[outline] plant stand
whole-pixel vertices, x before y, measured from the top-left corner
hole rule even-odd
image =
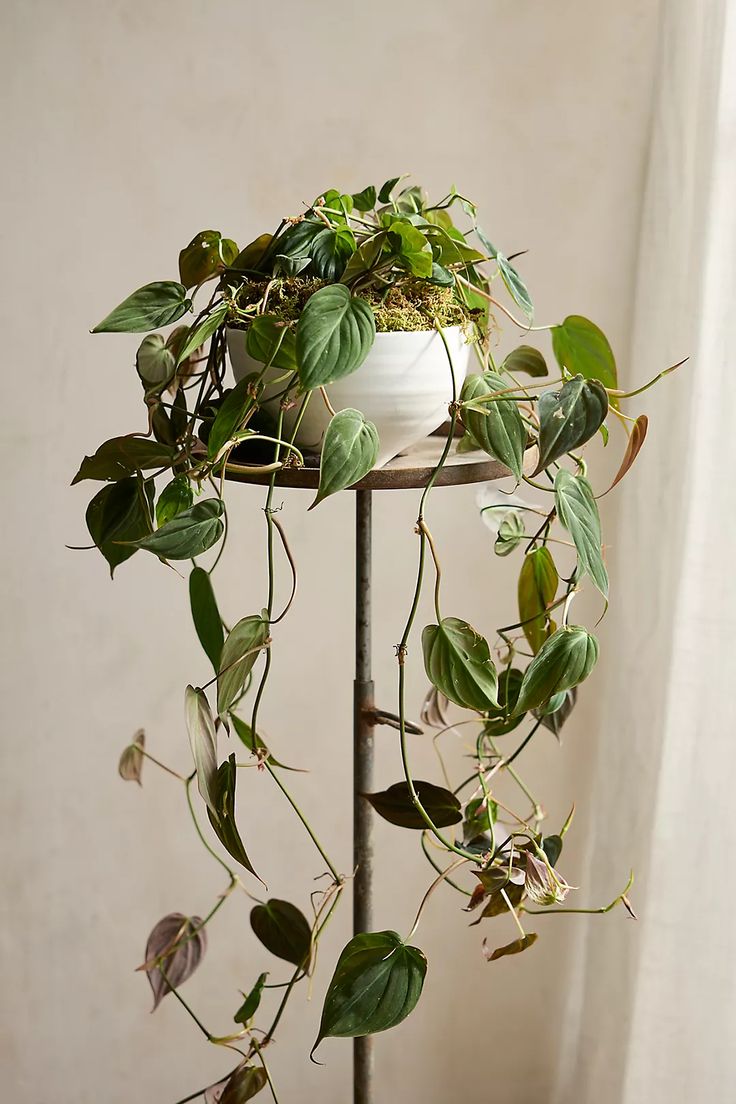
[[[355,619],[355,656],[353,754],[353,934],[372,930],[372,882],[373,868],[372,811],[369,803],[359,796],[373,789],[374,728],[381,723],[398,728],[398,718],[392,713],[376,709],[371,669],[372,497],[373,490],[421,489],[426,486],[439,459],[446,438],[440,435],[431,437],[367,476],[349,490],[356,492]],[[482,452],[470,452],[450,456],[435,482],[436,487],[470,484],[502,479],[510,474],[505,467]],[[376,1104],[373,1089],[373,1036],[365,1036],[353,1040],[353,1104]],[[277,486],[317,490],[319,476],[318,467],[284,468],[277,475]],[[231,480],[260,485],[269,483],[269,475],[255,474],[233,461],[227,465],[226,476]],[[422,731],[407,724],[407,731]]]

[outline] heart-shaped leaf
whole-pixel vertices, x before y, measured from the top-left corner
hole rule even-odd
[[[250,872],[258,877],[250,861],[241,838],[235,817],[235,801],[237,774],[235,755],[231,754],[219,767],[211,784],[213,803],[207,807],[208,818],[217,836],[230,855]]]
[[[163,526],[136,542],[136,546],[150,551],[164,559],[181,560],[193,558],[200,555],[216,544],[222,536],[224,529],[222,518],[224,511],[224,503],[218,497],[201,501],[181,512]]]
[[[255,984],[248,994],[244,994],[245,999],[236,1013],[234,1017],[234,1022],[247,1025],[254,1015],[260,1005],[263,989],[269,973],[265,972],[260,974]]]
[[[388,227],[388,240],[401,265],[414,275],[420,278],[429,278],[432,274],[433,257],[430,243],[425,235],[408,221],[393,220]]]
[[[219,231],[206,230],[197,234],[188,245],[179,255],[179,270],[182,283],[188,288],[201,284],[235,261],[238,255],[238,247],[232,240],[223,238]]]
[[[143,481],[141,476],[126,478],[103,487],[93,498],[88,506],[85,517],[88,530],[96,546],[108,562],[112,576],[116,567],[136,552],[136,541],[151,531],[154,488],[153,480]]]
[[[198,323],[191,327],[178,355],[177,366],[186,360],[210,338],[219,327],[223,325],[229,309],[228,303],[221,303],[216,306]]]
[[[425,669],[430,682],[455,704],[482,712],[497,705],[497,675],[486,640],[466,622],[453,617],[444,619],[438,624],[425,627],[422,636]]]
[[[186,296],[186,289],[182,284],[171,281],[150,283],[132,293],[109,314],[93,329],[91,333],[114,332],[144,333],[171,324],[191,308],[191,302]]]
[[[312,951],[312,932],[308,921],[301,911],[287,900],[270,899],[264,904],[260,904],[251,909],[250,920],[252,929],[263,945],[275,956],[307,971]]]
[[[559,579],[556,567],[549,549],[545,546],[533,550],[525,556],[518,580],[518,600],[519,616],[524,634],[535,655],[556,627],[547,612],[548,608],[554,601],[558,587]]]
[[[273,239],[273,234],[265,233],[256,238],[240,251],[229,267],[237,271],[257,271]]]
[[[405,781],[394,784],[384,791],[361,795],[368,800],[377,813],[392,824],[405,828],[423,830],[428,826],[414,804],[408,785]],[[462,818],[461,806],[457,797],[448,790],[423,781],[415,781],[414,786],[423,807],[436,827],[445,827],[459,822]]]
[[[608,575],[602,558],[600,517],[594,494],[588,481],[583,475],[574,475],[562,467],[555,476],[555,500],[557,513],[561,523],[571,536],[576,548],[580,566],[592,579],[596,587],[605,598],[608,593]]]
[[[208,458],[214,460],[219,456],[222,449],[233,440],[234,435],[241,429],[248,413],[252,410],[262,389],[262,385],[253,374],[249,374],[238,382],[232,390],[226,395],[219,408],[210,429],[207,440]]]
[[[146,336],[141,343],[136,354],[136,368],[139,376],[147,391],[159,392],[164,389],[174,376],[176,365],[176,359],[171,349],[162,335],[157,332]]]
[[[210,574],[200,567],[194,567],[189,576],[189,593],[192,616],[197,636],[216,673],[219,669],[220,661],[224,640],[224,631],[212,585]]]
[[[478,445],[491,456],[499,460],[511,470],[517,480],[521,480],[524,450],[526,442],[526,431],[516,402],[506,397],[482,403],[480,410],[464,407],[462,415],[464,424]],[[481,374],[472,374],[466,377],[461,390],[460,401],[469,403],[497,392],[507,390],[514,383],[493,372],[488,372]]]
[[[163,488],[156,503],[156,522],[159,527],[163,526],[183,511],[191,507],[193,503],[193,491],[191,482],[184,474],[176,477]]]
[[[135,734],[133,740],[124,750],[119,760],[118,773],[123,780],[136,782],[141,786],[141,776],[144,757],[143,753],[145,748],[145,734],[143,729],[139,729]]]
[[[347,407],[333,416],[325,432],[321,451],[319,489],[310,510],[328,496],[356,483],[373,469],[378,455],[379,439],[375,425],[364,417],[360,411]]]
[[[161,919],[152,930],[147,940],[144,963],[139,969],[146,971],[154,999],[153,1012],[164,997],[172,989],[178,989],[193,973],[201,961],[207,946],[207,936],[200,917],[196,916],[188,917],[180,913],[171,913]]]
[[[616,362],[610,345],[604,333],[592,322],[585,317],[573,315],[567,317],[562,324],[551,328],[553,351],[560,366],[571,374],[578,374],[590,380],[597,380],[606,388],[616,389],[618,387]]]
[[[201,689],[196,689],[190,685],[185,690],[185,714],[186,726],[196,770],[199,791],[208,808],[214,810],[216,806],[215,778],[217,771],[217,736],[213,718],[206,695]]]
[[[131,435],[113,438],[103,443],[92,456],[85,456],[76,475],[72,481],[72,485],[87,479],[106,481],[117,481],[132,475],[137,471],[145,471],[170,466],[177,452],[176,448],[145,437]]]
[[[355,241],[352,232],[344,228],[333,229],[327,227],[314,238],[311,248],[312,267],[316,276],[324,280],[335,281],[339,280],[342,275],[348,261],[355,250]]]
[[[548,368],[544,357],[540,351],[529,345],[521,345],[506,356],[501,369],[512,373],[521,372],[536,378],[548,376]]]
[[[371,308],[365,300],[352,296],[343,284],[334,284],[320,289],[308,299],[297,324],[296,347],[300,381],[304,391],[336,381],[355,371],[365,359],[375,339],[375,319]]]
[[[229,633],[222,648],[219,670],[217,699],[219,715],[224,715],[242,691],[247,676],[254,664],[260,651],[266,646],[269,630],[268,622],[258,615],[251,615],[240,620]]]
[[[422,991],[427,967],[426,957],[417,948],[406,945],[394,930],[372,933],[361,933],[353,937],[342,951],[326,995],[318,1036],[311,1053],[325,1037],[359,1037],[390,1029],[404,1020],[416,1006]]]
[[[595,637],[580,626],[566,626],[557,630],[545,643],[526,669],[515,711],[517,714],[542,707],[554,695],[578,685],[590,674],[598,658],[598,643]]]
[[[520,937],[508,944],[489,952],[484,941],[484,953],[487,961],[494,961],[506,956],[520,953],[532,946],[539,936],[535,933],[527,933],[522,937]]]
[[[217,1099],[217,1104],[245,1104],[261,1091],[269,1081],[265,1068],[245,1063],[236,1068],[225,1083],[222,1093]]]
[[[517,511],[509,510],[504,515],[499,525],[496,539],[494,543],[494,551],[497,556],[505,557],[515,550],[525,537],[525,524],[522,515]]]
[[[294,332],[274,315],[264,314],[253,319],[246,333],[246,348],[249,355],[258,361],[284,371],[297,371],[296,350],[296,338]]]
[[[580,374],[565,383],[560,390],[543,392],[538,403],[538,413],[540,425],[539,440],[539,457],[536,472],[542,471],[560,457],[582,445],[595,434],[604,421],[608,411],[608,396],[602,384],[584,379]]]
[[[386,181],[381,187],[378,194],[378,201],[383,204],[388,203],[390,200],[392,191],[396,185],[402,178],[401,176]]]
[[[375,186],[370,185],[358,193],[353,193],[352,198],[355,209],[361,212],[366,212],[371,210],[375,207],[377,198]]]

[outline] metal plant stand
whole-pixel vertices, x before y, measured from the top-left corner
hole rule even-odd
[[[437,463],[444,444],[444,437],[436,436],[428,439],[380,469],[372,472],[350,490],[356,492],[355,619],[355,665],[353,743],[353,861],[355,872],[353,883],[353,934],[373,930],[372,906],[373,845],[372,840],[372,808],[360,795],[372,790],[375,727],[381,723],[399,727],[395,714],[375,709],[374,686],[371,675],[372,495],[374,490],[419,489],[425,487]],[[439,474],[435,487],[452,486],[497,480],[510,474],[503,465],[479,451],[451,456]],[[353,1104],[376,1104],[373,1089],[373,1036],[364,1036],[353,1041]],[[318,467],[286,468],[278,473],[277,486],[317,490],[319,476]],[[246,483],[267,484],[270,477],[250,471],[233,462],[227,465],[226,478]],[[422,731],[407,724],[407,730]]]

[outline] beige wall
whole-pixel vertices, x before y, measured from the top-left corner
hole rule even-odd
[[[244,241],[329,185],[354,189],[409,169],[435,193],[454,182],[479,202],[487,229],[507,251],[530,249],[522,265],[544,321],[571,310],[595,317],[620,351],[624,374],[656,28],[655,0],[518,2],[339,5],[334,3],[6,0],[2,7],[4,210],[3,220],[3,566],[2,921],[3,1085],[13,1104],[126,1104],[131,1099],[169,1104],[228,1069],[227,1057],[204,1043],[171,998],[150,1018],[148,985],[135,973],[150,926],[167,911],[203,912],[223,885],[217,870],[196,845],[177,784],[147,769],[143,792],[116,779],[116,755],[140,724],[154,753],[188,770],[181,706],[183,684],[205,677],[180,579],[143,555],[123,567],[112,585],[100,557],[63,548],[87,542],[82,514],[91,486],[67,487],[79,458],[105,437],[140,425],[139,391],[131,364],[136,338],[90,337],[86,329],[128,291],[149,279],[173,277],[177,251],[200,228],[214,226]],[[559,1051],[566,965],[580,929],[551,920],[533,955],[487,967],[453,895],[436,896],[417,937],[431,961],[425,997],[413,1018],[378,1043],[380,1103],[491,1096],[508,1104],[542,1100]],[[278,755],[314,770],[292,782],[343,870],[349,869],[352,500],[348,494],[307,516],[303,497],[285,493],[284,519],[301,566],[300,600],[278,636],[264,724]],[[515,610],[512,570],[494,561],[469,490],[438,491],[430,510],[446,566],[446,608],[490,628]],[[350,1044],[329,1040],[319,1068],[306,1062],[330,965],[349,933],[347,900],[327,937],[311,1006],[297,995],[271,1056],[282,1100],[346,1101]],[[375,666],[380,704],[393,708],[397,641],[414,566],[414,496],[404,493],[377,501]],[[239,798],[244,835],[272,893],[307,905],[307,891],[319,866],[267,777],[246,773]],[[264,964],[239,897],[212,922],[209,958],[186,992],[213,1030],[228,1031],[230,1010]],[[220,587],[227,616],[259,609],[265,591],[258,492],[243,488],[231,497],[234,529]],[[376,925],[406,930],[429,875],[413,839],[378,824]],[[543,788],[555,823],[577,793],[584,825],[586,760],[592,740],[582,708],[561,752],[543,739],[528,772]],[[399,778],[396,741],[388,731],[379,736],[378,782]],[[422,739],[415,743],[418,776],[435,769]],[[416,713],[423,690],[423,676],[414,664],[409,698]],[[573,849],[565,873],[577,881]]]

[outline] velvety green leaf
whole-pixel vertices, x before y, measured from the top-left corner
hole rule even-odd
[[[270,752],[267,746],[259,735],[254,734],[249,724],[235,714],[231,712],[229,717],[237,735],[247,749],[261,760],[266,762],[270,765],[287,771],[298,771],[299,768],[289,767],[275,758]]]
[[[486,640],[464,621],[451,617],[442,619],[441,624],[425,626],[422,636],[425,669],[430,682],[448,698],[456,704],[482,712],[497,705],[497,675]]]
[[[229,309],[227,303],[219,303],[204,319],[197,324],[192,326],[177,358],[177,365],[181,364],[207,341],[224,322]]]
[[[138,374],[147,391],[159,392],[164,389],[174,376],[176,364],[175,358],[164,337],[157,332],[146,336],[141,343],[136,354],[136,366]]]
[[[152,529],[152,505],[154,486],[152,479],[144,483],[141,478],[129,477],[104,487],[93,497],[86,511],[86,524],[93,541],[110,566],[111,577],[118,565],[132,556],[136,550],[135,542]]]
[[[238,255],[237,245],[229,239],[223,239],[220,231],[206,230],[196,235],[189,244],[179,255],[179,269],[181,282],[188,288],[198,285],[209,279],[224,267],[232,264]]]
[[[324,435],[321,452],[319,489],[310,509],[328,496],[356,483],[372,470],[376,462],[379,449],[379,438],[374,424],[366,419],[359,410],[346,408],[333,416]]]
[[[212,786],[214,801],[212,806],[208,802],[207,811],[210,822],[218,838],[230,855],[250,872],[258,877],[248,857],[238,829],[235,817],[235,800],[237,773],[235,755],[233,754],[218,767]]]
[[[386,239],[386,231],[381,231],[363,242],[349,259],[341,277],[341,282],[347,284],[364,275],[375,265],[382,252]]]
[[[139,471],[151,470],[170,466],[178,450],[174,446],[163,444],[150,438],[130,435],[113,438],[103,443],[92,456],[85,456],[76,475],[72,481],[72,485],[87,479],[110,481],[118,481]]]
[[[608,575],[603,561],[601,547],[601,529],[598,509],[592,489],[587,479],[581,475],[574,475],[562,467],[555,476],[555,499],[557,514],[561,523],[569,533],[575,545],[580,566],[592,579],[596,587],[605,598],[608,594]]]
[[[500,523],[496,540],[494,544],[494,551],[498,556],[505,557],[515,550],[525,537],[525,525],[524,520],[520,513],[510,509],[503,517]]]
[[[171,913],[161,919],[152,930],[147,940],[144,965],[139,969],[145,969],[154,997],[153,1012],[164,996],[173,989],[178,989],[193,973],[201,961],[207,946],[207,935],[200,916],[188,917],[180,913]]]
[[[121,755],[118,766],[118,773],[123,780],[136,782],[141,785],[141,777],[144,758],[145,742],[145,734],[143,729],[138,729],[131,743],[127,745]]]
[[[266,258],[277,254],[288,257],[311,256],[311,249],[314,239],[325,227],[323,220],[312,218],[306,218],[301,221],[290,226],[277,238],[272,241]]]
[[[535,943],[538,937],[537,933],[527,933],[522,937],[516,939],[510,943],[501,947],[486,955],[488,961],[493,961],[509,955],[514,955],[522,952],[527,949]]]
[[[592,437],[604,421],[608,411],[608,397],[604,388],[599,382],[586,380],[580,374],[564,384],[560,390],[545,391],[540,397],[538,403],[538,414],[540,423],[539,442],[539,459],[536,471],[541,471],[565,454],[576,449]]]
[[[189,576],[189,593],[192,616],[196,632],[203,649],[213,665],[216,673],[219,669],[220,661],[224,640],[224,631],[209,573],[200,567],[194,567]]]
[[[136,542],[137,547],[150,551],[162,558],[177,560],[190,559],[202,554],[221,539],[224,528],[222,517],[224,510],[224,503],[219,499],[213,498],[198,502],[188,509],[182,511],[170,521],[152,533]]]
[[[516,401],[505,397],[480,404],[485,413],[469,408],[463,408],[462,418],[466,427],[479,446],[490,455],[499,460],[511,470],[517,480],[521,480],[524,452],[527,435]],[[463,382],[460,397],[462,403],[470,402],[509,388],[512,382],[491,371],[480,374],[470,374]]]
[[[414,804],[408,785],[405,781],[394,784],[384,791],[361,795],[368,800],[377,813],[392,824],[405,828],[423,830],[428,827]],[[415,781],[414,786],[422,806],[437,827],[444,827],[457,823],[462,819],[461,806],[457,797],[448,790],[423,781]]]
[[[391,194],[395,186],[403,177],[396,177],[385,182],[380,189],[378,195],[378,201],[384,204],[390,202]]]
[[[509,293],[514,301],[522,310],[529,322],[533,320],[534,310],[529,293],[524,283],[516,270],[503,254],[497,252],[495,259],[502,279]]]
[[[295,334],[289,327],[280,322],[276,315],[264,314],[253,319],[247,331],[246,348],[249,355],[259,362],[284,371],[296,371],[297,367]]]
[[[515,711],[520,713],[543,706],[553,695],[578,685],[588,677],[598,658],[598,643],[595,637],[581,626],[567,626],[559,629],[545,641],[540,650],[526,669]]]
[[[556,627],[546,611],[555,598],[559,581],[558,573],[549,549],[545,546],[533,550],[525,555],[518,581],[518,600],[519,616],[524,634],[532,650],[536,654]]]
[[[559,859],[563,848],[563,841],[561,836],[557,834],[551,834],[543,838],[542,843],[542,848],[551,866],[554,867]]]
[[[375,207],[377,198],[376,189],[372,184],[358,193],[353,193],[352,198],[355,209],[361,212],[366,212],[371,210]]]
[[[325,1037],[359,1037],[389,1029],[403,1021],[415,1007],[422,992],[427,966],[426,958],[421,951],[404,943],[395,931],[384,931],[373,933],[360,933],[351,939],[341,954],[326,994],[318,1036],[314,1049]]]
[[[611,347],[604,333],[591,321],[581,316],[572,315],[567,317],[562,324],[552,328],[552,342],[554,354],[559,364],[571,374],[578,374],[587,379],[599,381],[604,387],[614,389],[618,388],[616,363]]]
[[[370,305],[364,300],[351,296],[345,285],[337,284],[322,288],[309,298],[302,312],[297,326],[296,349],[301,385],[307,390],[331,383],[352,373],[366,358],[375,338],[375,320]]]
[[[277,253],[274,259],[273,270],[273,274],[278,276],[291,277],[297,276],[311,265],[312,261],[311,257],[307,255],[303,256],[291,257]]]
[[[219,455],[222,448],[230,442],[243,424],[246,415],[254,405],[262,388],[253,375],[249,374],[238,382],[223,400],[211,426],[207,440],[208,459],[213,460]]]
[[[455,281],[455,276],[450,270],[435,262],[432,263],[432,272],[429,278],[429,282],[438,286],[447,287],[454,285]]]
[[[463,840],[466,845],[478,840],[482,840],[483,851],[488,850],[487,843],[491,838],[485,834],[489,832],[489,822],[494,825],[497,818],[498,806],[493,800],[487,801],[484,795],[468,800],[463,813]]]
[[[492,736],[504,735],[517,727],[522,721],[524,717],[515,715],[515,708],[523,678],[523,673],[515,668],[506,668],[498,675],[498,707],[489,709],[485,726],[485,731]]]
[[[530,376],[537,378],[548,375],[548,368],[544,357],[541,352],[529,345],[522,345],[510,352],[503,362],[502,369],[512,373],[522,372]]]
[[[287,900],[270,899],[264,904],[259,904],[252,909],[250,916],[251,927],[260,941],[272,954],[301,968],[308,970],[312,948],[312,935],[309,923],[301,911]]]
[[[189,508],[193,503],[193,491],[191,482],[186,475],[177,476],[163,488],[156,503],[156,522],[159,527],[163,526],[183,511]]]
[[[196,689],[190,685],[185,690],[185,714],[186,726],[196,770],[199,791],[208,808],[212,810],[216,809],[217,737],[214,721],[206,695],[201,689]]]
[[[260,974],[253,988],[249,991],[240,1007],[234,1017],[234,1021],[243,1025],[247,1025],[254,1015],[260,1005],[263,989],[269,973],[265,972]]]
[[[258,271],[261,262],[265,256],[273,239],[273,234],[265,233],[258,237],[241,250],[229,266],[237,271]]]
[[[431,247],[425,235],[419,230],[408,222],[395,220],[388,226],[388,239],[400,262],[405,268],[414,275],[421,278],[431,277],[433,260]]]
[[[326,227],[313,240],[311,250],[312,267],[316,276],[329,281],[338,281],[342,275],[348,260],[355,250],[355,240],[351,232],[345,229],[331,229]]]
[[[553,695],[547,706],[533,711],[533,715],[542,722],[543,726],[554,734],[558,736],[565,722],[574,708],[577,698],[577,691],[575,687],[567,691]]]
[[[269,625],[261,616],[251,615],[240,620],[229,633],[222,648],[218,679],[218,690],[217,701],[219,714],[224,715],[241,692],[248,674],[252,668],[260,651],[264,648],[268,639]]]
[[[261,1091],[268,1084],[268,1078],[265,1069],[261,1066],[255,1066],[244,1063],[233,1072],[227,1081],[223,1092],[219,1099],[218,1104],[245,1104]]]
[[[182,316],[191,306],[191,302],[186,296],[186,288],[181,284],[171,281],[150,283],[132,293],[96,326],[91,332],[117,332],[144,333],[172,323]]]

